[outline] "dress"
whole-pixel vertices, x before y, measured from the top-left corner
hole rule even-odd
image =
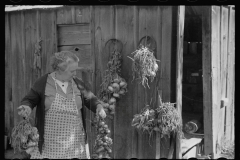
[[[83,127],[81,114],[78,109],[76,104],[74,90],[73,91],[73,97],[69,99],[64,97],[57,92],[58,87],[57,86],[55,78],[53,78],[55,82],[56,91],[56,95],[54,100],[45,116],[44,137],[44,141],[42,154],[40,154],[37,147],[31,154],[31,159],[40,159],[44,158],[55,159],[73,159],[71,158],[87,159],[85,145],[85,136]],[[73,81],[72,86],[73,88]]]

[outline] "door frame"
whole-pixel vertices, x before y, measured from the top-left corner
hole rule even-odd
[[[176,63],[176,108],[180,114],[182,120],[182,85],[183,67],[183,45],[184,31],[185,13],[185,6],[178,6],[177,11],[177,44]],[[181,137],[178,136],[180,135],[176,135],[176,159],[182,159],[181,142]]]

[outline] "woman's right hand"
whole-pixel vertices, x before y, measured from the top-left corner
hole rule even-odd
[[[30,107],[25,105],[22,105],[17,108],[19,110],[18,113],[20,116],[25,117],[29,117],[31,113],[31,108]]]

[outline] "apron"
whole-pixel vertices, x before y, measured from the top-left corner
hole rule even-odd
[[[70,159],[74,158],[83,159],[87,159],[85,144],[85,134],[83,126],[82,121],[81,113],[79,113],[75,100],[75,95],[73,89],[73,98],[69,99],[64,97],[57,93],[57,86],[55,78],[53,78],[55,82],[56,90],[56,94],[55,98],[50,107],[50,108],[46,114],[45,118],[44,135],[44,141],[42,153],[41,155],[37,147],[31,154],[31,159],[41,159],[45,158],[54,159]],[[73,87],[73,80],[72,85]]]

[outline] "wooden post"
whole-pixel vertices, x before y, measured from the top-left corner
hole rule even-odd
[[[211,135],[212,129],[210,124],[212,120],[211,112],[212,104],[211,90],[212,86],[211,79],[212,81],[211,68],[211,49],[210,51],[211,45],[211,18],[210,20],[211,14],[211,8],[209,7],[203,7],[202,10],[202,51],[203,57],[202,55],[203,69],[203,105],[204,111],[203,109],[204,117],[204,154],[207,155],[211,153],[212,153],[212,146]]]
[[[180,6],[178,7],[177,28],[177,44],[176,69],[176,79],[177,77],[176,84],[176,105],[177,109],[180,114],[181,118],[182,116],[182,83],[183,65],[183,44],[184,26],[185,10],[185,6]],[[182,158],[181,143],[181,136],[180,138],[178,134],[176,134],[176,157],[177,159],[181,159]]]

